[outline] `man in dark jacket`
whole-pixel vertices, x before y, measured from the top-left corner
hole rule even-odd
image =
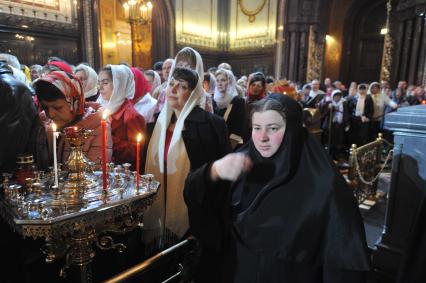
[[[14,78],[12,68],[4,61],[0,61],[0,155],[0,172],[13,172],[16,168],[16,155],[23,153],[28,153],[33,154],[40,169],[45,169],[47,153],[43,151],[47,148],[37,146],[37,141],[45,135],[39,119],[37,111],[30,91],[25,84]]]

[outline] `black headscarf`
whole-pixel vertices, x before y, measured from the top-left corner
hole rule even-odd
[[[266,99],[275,99],[284,106],[286,117],[286,128],[283,140],[277,152],[271,158],[263,158],[255,148],[251,140],[240,150],[247,152],[255,164],[268,162],[272,171],[270,179],[257,182],[248,181],[249,175],[234,183],[232,201],[234,212],[233,226],[236,237],[248,248],[257,253],[269,254],[276,258],[301,263],[324,265],[331,267],[354,270],[369,270],[369,263],[364,229],[355,199],[341,176],[324,150],[305,130],[302,123],[302,111],[297,102],[281,94],[272,94]],[[241,206],[241,204],[254,188],[255,196],[250,198],[250,203]]]

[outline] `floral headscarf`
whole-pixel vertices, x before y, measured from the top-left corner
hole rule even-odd
[[[64,96],[70,107],[71,112],[80,115],[84,115],[84,96],[81,84],[79,80],[71,74],[68,74],[62,71],[54,71],[47,74],[41,78],[35,81],[35,85],[40,81],[45,81],[50,83],[60,90],[60,91]]]

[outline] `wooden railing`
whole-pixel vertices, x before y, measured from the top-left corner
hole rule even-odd
[[[378,138],[374,141],[359,147],[352,144],[349,161],[349,169],[347,179],[349,186],[354,190],[354,194],[357,199],[359,204],[361,204],[367,200],[375,201],[377,197],[377,192],[378,180],[380,175],[392,156],[393,150],[392,151],[393,145],[384,139],[380,133]],[[382,158],[385,143],[388,149],[385,159]]]

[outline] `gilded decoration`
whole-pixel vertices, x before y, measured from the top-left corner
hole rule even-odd
[[[387,32],[385,36],[383,53],[381,69],[381,74],[380,76],[381,80],[385,80],[389,82],[391,78],[392,56],[393,51],[394,47],[394,41],[392,37],[392,34],[389,29],[390,25],[389,25],[391,10],[392,12],[392,7],[391,0],[387,3],[387,17],[386,24]]]
[[[311,81],[314,79],[320,79],[322,75],[323,64],[324,58],[324,40],[319,39],[319,34],[315,31],[313,26],[310,26],[309,33],[308,61],[307,68],[307,81]]]
[[[34,173],[34,178],[25,178],[25,185],[20,185],[6,177],[1,185],[4,192],[0,197],[0,216],[13,230],[22,236],[36,239],[41,237],[45,242],[41,249],[45,256],[48,263],[65,257],[65,264],[59,272],[60,277],[65,277],[68,269],[73,265],[80,267],[81,282],[92,282],[92,277],[90,264],[95,255],[95,245],[101,250],[114,249],[122,253],[126,248],[124,244],[114,242],[114,237],[142,227],[144,211],[151,205],[158,189],[159,185],[152,174],[139,175],[135,172],[130,171],[130,164],[116,165],[112,163],[102,164],[105,169],[107,164],[108,170],[99,171],[95,169],[99,166],[88,161],[83,152],[82,147],[87,136],[92,134],[89,130],[79,129],[63,133],[71,147],[70,156],[63,171],[54,166],[49,173],[38,171]]]
[[[265,6],[267,2],[267,0],[262,0],[262,2],[255,8],[251,10],[248,9],[243,0],[238,0],[238,4],[243,14],[249,17],[249,22],[251,23],[255,22],[256,18],[256,15],[260,13]]]
[[[17,16],[21,16],[51,21],[55,22],[71,24],[76,23],[77,15],[77,1],[69,0],[10,0],[8,1],[4,0],[0,0],[0,14],[8,14]]]

